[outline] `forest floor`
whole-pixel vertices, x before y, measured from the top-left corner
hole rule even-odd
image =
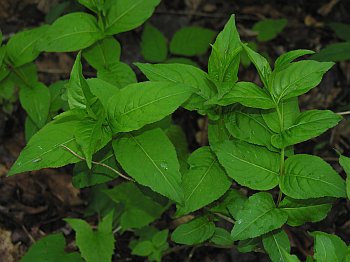
[[[195,25],[206,27],[219,32],[232,13],[236,14],[237,26],[243,41],[255,41],[260,51],[268,54],[273,60],[284,52],[295,49],[309,49],[317,51],[328,44],[340,41],[326,25],[330,22],[350,23],[350,2],[337,0],[308,1],[296,0],[268,0],[264,1],[254,0],[237,1],[217,0],[164,0],[157,9],[150,21],[170,39],[176,30],[184,26]],[[56,231],[70,232],[61,218],[83,216],[88,190],[78,190],[71,185],[71,167],[54,170],[47,169],[6,178],[7,172],[25,144],[24,131],[25,113],[16,102],[11,116],[0,109],[0,261],[9,262],[18,260],[32,243],[41,237]],[[350,62],[345,61],[336,64],[316,89],[300,98],[301,109],[330,109],[336,112],[348,111],[350,107]],[[26,28],[34,27],[43,23],[54,6],[61,1],[57,0],[0,0],[0,25],[5,41],[15,33]],[[350,201],[340,200],[334,206],[331,212],[323,222],[310,224],[297,228],[288,228],[293,252],[304,258],[311,253],[313,242],[307,231],[321,230],[338,235],[350,244]],[[296,152],[310,153],[323,157],[339,171],[336,149],[350,156],[350,123],[345,119],[338,127],[316,139],[296,146]],[[36,63],[41,81],[49,84],[61,79],[67,79],[74,61],[74,54],[69,53],[49,54],[41,54]],[[196,249],[191,261],[269,261],[265,254],[240,254],[234,249],[221,249],[207,247]],[[175,114],[175,120],[183,126],[191,150],[207,143],[205,136],[206,132],[202,117],[195,114],[181,111]],[[255,33],[251,30],[254,23],[265,18],[284,18],[288,20],[288,25],[274,40],[266,42],[257,42]],[[139,44],[142,30],[141,28],[117,36],[123,47],[121,60],[129,64],[142,60]],[[192,250],[188,248],[165,256],[165,261],[185,261]],[[240,69],[240,79],[259,82],[258,77],[252,66]],[[209,54],[194,59],[204,70]],[[122,257],[134,261],[143,261],[143,259],[131,257],[128,251],[122,252]],[[117,243],[122,247],[127,245],[127,234]],[[92,68],[85,68],[84,73],[88,76],[94,76]],[[138,75],[142,81],[141,73],[134,67]],[[79,10],[79,7],[72,5],[72,10]]]

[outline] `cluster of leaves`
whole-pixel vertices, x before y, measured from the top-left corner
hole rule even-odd
[[[175,32],[171,40],[168,48],[167,40],[163,33],[151,24],[149,22],[144,28],[141,41],[141,54],[146,61],[156,63],[176,63],[187,64],[196,66],[198,65],[187,57],[189,57],[206,54],[210,44],[215,36],[215,31],[197,26],[185,27]],[[169,54],[183,57],[168,57]]]
[[[65,106],[60,105],[62,112],[48,122],[51,103],[46,107],[45,114],[31,100],[40,99],[38,105],[46,104],[42,89],[50,102],[50,90],[36,80],[20,87],[20,93],[30,94],[29,106],[20,99],[30,119],[38,128],[10,170],[9,175],[45,168],[75,164],[73,183],[78,188],[93,187],[86,216],[98,214],[102,219],[95,231],[83,219],[65,219],[76,233],[76,244],[80,252],[65,253],[63,234],[51,235],[41,240],[31,248],[23,260],[28,261],[49,260],[58,256],[73,261],[111,261],[115,247],[115,237],[126,231],[135,232],[135,237],[129,244],[133,254],[147,257],[152,261],[160,261],[163,254],[168,252],[169,231],[165,228],[159,230],[151,226],[172,204],[176,204],[176,216],[194,214],[194,219],[177,227],[170,235],[173,242],[186,245],[201,245],[209,242],[222,247],[236,247],[241,253],[263,249],[273,261],[299,261],[296,256],[290,254],[290,242],[282,225],[300,226],[307,222],[316,222],[325,218],[335,199],[346,197],[346,183],[332,167],[316,155],[294,154],[293,145],[318,136],[339,122],[342,118],[329,110],[312,110],[300,112],[297,98],[319,84],[324,74],[332,67],[333,63],[308,60],[293,62],[297,58],[314,52],[307,50],[295,50],[280,56],[272,69],[266,59],[241,42],[232,16],[216,39],[208,63],[208,73],[190,64],[136,64],[149,80],[137,83],[135,75],[129,66],[119,61],[120,45],[111,35],[130,30],[138,26],[150,16],[159,0],[138,0],[98,1],[80,0],[79,2],[97,14],[98,19],[86,13],[72,13],[58,19],[52,25],[17,34],[31,43],[28,55],[25,47],[21,57],[11,58],[11,52],[17,45],[6,44],[6,65],[11,64],[7,78],[17,79],[18,71],[33,69],[31,61],[37,57],[40,51],[55,52],[79,51],[68,82],[61,87],[65,95]],[[189,153],[182,129],[172,123],[170,115],[180,106],[208,117],[208,145]],[[315,260],[332,261],[334,257],[344,259],[349,249],[338,237],[319,232],[312,232],[315,239]],[[237,75],[242,51],[246,54],[258,71],[263,87],[251,82],[239,82]],[[85,79],[82,72],[81,56],[97,70],[97,78]],[[130,181],[108,188],[105,183],[119,177]],[[232,223],[231,232],[217,225],[222,218]],[[233,182],[236,188],[249,188],[253,193],[248,197],[232,187]],[[341,164],[349,171],[349,159],[342,157]],[[43,30],[36,39],[33,30]],[[277,198],[270,192],[279,192]],[[321,249],[326,242],[329,248]]]

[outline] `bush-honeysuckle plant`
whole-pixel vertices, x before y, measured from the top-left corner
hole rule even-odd
[[[98,14],[98,21],[88,14],[89,23],[100,29],[85,38],[78,37],[68,42],[75,47],[62,49],[58,38],[48,42],[50,32],[38,44],[46,51],[69,51],[85,49],[77,55],[69,81],[66,85],[67,109],[41,128],[30,140],[11,169],[9,175],[45,168],[75,164],[73,183],[78,188],[91,187],[91,197],[85,216],[97,214],[102,218],[95,231],[85,220],[69,218],[65,219],[76,233],[76,244],[80,252],[64,253],[65,241],[62,233],[50,235],[37,242],[24,257],[22,261],[36,261],[39,256],[48,260],[57,257],[71,261],[110,261],[118,252],[115,241],[119,234],[129,230],[135,233],[129,245],[132,254],[147,257],[151,261],[160,261],[163,255],[172,251],[169,245],[179,244],[191,246],[210,245],[229,248],[237,248],[240,252],[265,251],[273,261],[299,261],[295,255],[290,254],[291,246],[284,225],[295,227],[324,219],[336,198],[346,198],[346,183],[329,164],[317,156],[293,153],[293,145],[313,138],[333,127],[341,120],[340,116],[328,110],[312,110],[300,112],[297,98],[319,84],[324,74],[332,67],[333,63],[308,60],[293,62],[297,58],[314,52],[307,50],[295,50],[282,55],[276,60],[273,70],[264,58],[241,42],[232,16],[212,46],[207,73],[194,66],[182,64],[136,64],[149,80],[145,82],[123,82],[125,74],[111,76],[103,70],[115,66],[109,51],[117,49],[114,39],[102,37],[131,29],[140,24],[140,19],[130,24],[117,20],[130,16],[124,15],[135,3],[140,5],[133,17],[148,17],[151,11],[145,12],[147,6],[154,7],[158,1],[105,1],[79,1]],[[189,154],[183,132],[172,123],[170,115],[180,106],[208,117],[208,146],[201,147]],[[320,261],[345,261],[349,256],[349,249],[339,237],[318,231],[309,233],[315,238],[315,260]],[[176,217],[193,214],[194,219],[177,227],[169,236],[169,228],[156,228],[154,223],[172,204],[176,204]],[[238,81],[238,74],[241,52],[245,52],[257,69],[262,85]],[[85,57],[88,63],[97,69],[97,78],[85,79],[82,72],[81,56]],[[341,163],[345,171],[349,172],[350,160],[341,156]],[[233,225],[231,229],[219,227],[217,222],[223,219]],[[127,180],[111,188],[105,183],[114,179]],[[90,31],[77,22],[73,31]],[[46,30],[56,31],[60,23],[57,21]],[[249,197],[236,188],[249,188]],[[101,48],[88,47],[96,41],[102,44]],[[52,33],[52,39],[59,34]]]

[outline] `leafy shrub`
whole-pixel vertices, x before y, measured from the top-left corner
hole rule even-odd
[[[129,66],[119,61],[121,47],[112,35],[136,28],[148,18],[159,1],[78,1],[97,14],[98,19],[87,13],[71,13],[60,18],[51,25],[17,34],[6,46],[5,69],[9,71],[2,81],[16,81],[20,88],[20,100],[30,119],[37,129],[10,170],[9,175],[45,168],[75,164],[73,182],[77,188],[92,187],[92,195],[85,215],[99,214],[102,218],[95,231],[85,220],[68,218],[64,219],[76,233],[76,243],[80,253],[65,253],[62,233],[44,237],[29,249],[22,261],[54,261],[59,257],[71,261],[110,261],[115,251],[115,237],[128,230],[134,232],[134,238],[129,244],[132,254],[147,257],[151,261],[160,261],[163,255],[170,252],[169,241],[189,246],[206,244],[230,248],[234,246],[241,252],[264,250],[273,261],[298,261],[297,257],[291,254],[290,242],[284,224],[294,227],[324,219],[336,198],[346,198],[350,187],[331,166],[317,156],[294,153],[293,146],[322,134],[342,120],[340,116],[328,110],[311,110],[300,112],[297,98],[319,84],[324,74],[333,66],[333,62],[319,62],[311,60],[293,61],[299,57],[314,53],[308,50],[297,50],[288,52],[279,57],[272,69],[265,58],[241,42],[232,16],[217,37],[208,62],[208,73],[192,65],[136,63],[149,81],[137,83],[135,75]],[[37,80],[35,68],[31,62],[42,52],[78,51],[68,84],[57,83],[49,89]],[[208,117],[208,144],[189,154],[182,130],[172,123],[170,116],[180,106]],[[349,247],[337,236],[319,232],[310,232],[315,239],[315,260],[320,261],[342,261],[349,257]],[[194,219],[180,225],[169,235],[169,229],[151,226],[172,204],[176,204],[176,217],[192,214]],[[242,51],[246,53],[260,76],[262,87],[252,82],[240,82],[237,75]],[[85,79],[82,72],[81,56],[97,71],[97,78]],[[350,159],[342,156],[340,162],[346,172],[350,174]],[[117,178],[129,180],[107,189],[106,183]],[[218,226],[221,219],[232,224],[231,232]],[[66,101],[57,99],[58,90],[64,90]],[[51,120],[52,111],[65,110]],[[248,196],[240,192],[241,188],[248,188]],[[160,35],[148,25],[145,30]],[[22,46],[22,42],[32,43],[27,49]],[[166,57],[164,51],[156,60]]]

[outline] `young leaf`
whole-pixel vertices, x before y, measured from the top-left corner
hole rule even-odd
[[[216,226],[214,234],[210,240],[210,241],[216,245],[223,246],[232,246],[234,242],[230,233],[224,229]]]
[[[70,109],[78,108],[81,109],[85,109],[90,107],[90,103],[93,96],[82,74],[81,53],[80,51],[77,56],[71,72],[70,77],[69,83],[67,86],[67,92],[68,102]]]
[[[216,33],[212,30],[200,27],[193,26],[189,27],[184,27],[177,31],[175,33],[170,43],[170,52],[173,54],[187,56],[192,56],[205,54],[209,47],[209,45],[212,41]]]
[[[26,254],[22,257],[21,262],[38,262],[57,261],[58,258],[63,261],[68,262],[83,262],[83,260],[78,252],[68,253],[64,251],[66,245],[64,235],[61,233],[54,234],[48,235],[44,237],[37,242],[32,246],[30,248]]]
[[[337,43],[331,44],[322,49],[317,53],[312,56],[311,55],[311,59],[322,62],[325,61],[331,61],[336,62],[345,61],[350,59],[350,42],[340,42],[342,43]]]
[[[51,113],[56,112],[61,109],[65,107],[68,108],[67,101],[63,100],[62,96],[63,96],[66,91],[66,89],[65,85],[66,85],[68,81],[64,80],[60,80],[56,82],[55,82],[48,87],[49,88],[50,96],[50,108],[49,112]]]
[[[311,89],[318,85],[321,82],[323,75],[335,64],[331,62],[320,62],[309,60],[301,61],[292,63],[286,68],[280,71],[274,72],[271,76],[270,83],[272,94],[277,102],[293,97],[301,95],[307,92]]]
[[[269,84],[268,80],[272,72],[271,68],[268,62],[265,57],[254,51],[246,45],[242,45],[245,51],[249,58],[256,68],[258,72],[260,78],[265,87],[269,89]]]
[[[236,138],[252,144],[259,145],[267,147],[270,151],[276,151],[276,149],[272,146],[271,141],[271,137],[274,133],[269,129],[261,115],[260,110],[242,108],[241,110],[237,110],[228,114],[225,117],[226,128],[232,136]]]
[[[276,231],[278,232],[271,233],[263,237],[263,240],[262,240],[265,251],[267,252],[270,258],[273,262],[288,262],[284,258],[282,251],[282,249],[289,253],[290,253],[291,246],[290,248],[290,242],[288,236],[285,231],[281,229],[282,230]]]
[[[153,62],[163,62],[167,57],[168,53],[167,40],[163,34],[155,27],[149,23],[147,23],[144,28],[141,39],[141,53],[143,57],[146,61]]]
[[[280,187],[283,193],[292,198],[297,199],[303,199],[325,197],[325,196],[334,197],[346,197],[345,184],[343,180],[332,167],[317,156],[298,154],[300,155],[295,155],[288,158],[285,163],[285,174],[280,179]]]
[[[126,134],[113,142],[113,148],[115,152],[116,158],[126,172],[139,183],[149,187],[153,190],[179,203],[183,203],[183,194],[181,186],[181,175],[179,171],[179,165],[174,147],[168,138],[161,129],[157,128],[145,132],[138,135]],[[137,164],[134,163],[138,163],[142,164],[142,168]]]
[[[323,232],[316,231],[311,233],[311,235],[315,238],[314,253],[314,257],[316,261],[324,262],[331,261],[344,261],[345,257],[346,257],[347,247],[343,240],[337,236],[335,235],[328,234]]]
[[[222,143],[211,146],[218,157],[219,161],[224,167],[229,176],[233,178],[238,183],[243,186],[246,186],[252,189],[259,190],[268,190],[274,188],[278,183],[278,175],[280,164],[280,159],[278,154],[269,151],[265,148],[253,145],[240,141],[225,141]]]
[[[271,97],[261,88],[255,84],[250,82],[237,82],[233,87],[233,88],[218,101],[218,104],[222,106],[230,105],[234,103],[239,103],[247,107],[257,108],[264,109],[270,109],[276,106]]]
[[[279,113],[278,113],[276,109],[264,111],[260,112],[264,120],[267,125],[273,132],[278,133],[294,125],[295,122],[297,118],[300,114],[299,104],[298,103],[298,99],[295,97],[280,102],[278,107]],[[280,122],[282,122],[282,127],[280,123]]]
[[[185,224],[178,226],[172,234],[171,238],[175,242],[180,244],[191,245],[202,243],[212,237],[215,231],[215,224],[209,220],[205,217],[199,217]]]
[[[79,3],[92,11],[96,13],[103,9],[104,5],[104,0],[78,0]]]
[[[187,85],[165,82],[140,82],[142,83],[132,84],[124,88],[117,94],[111,97],[107,106],[108,110],[110,124],[113,132],[127,132],[139,129],[145,125],[158,121],[175,111],[180,105],[188,99],[191,94],[191,92]]]
[[[107,11],[106,18],[106,22],[105,33],[108,35],[112,35],[131,30],[138,27],[148,19],[152,14],[156,6],[159,4],[160,0],[137,0],[133,1],[127,0],[118,0],[111,5]]]
[[[285,197],[280,204],[279,208],[285,211],[288,215],[287,224],[291,226],[300,226],[308,222],[317,222],[323,220],[331,209],[332,205],[332,199],[328,198],[314,199],[299,200],[290,198],[289,197]]]
[[[38,41],[36,46],[39,51],[54,52],[70,52],[80,50],[88,47],[98,40],[103,38],[103,34],[100,30],[97,24],[96,19],[92,15],[80,12],[76,12],[65,15],[57,19],[46,31],[44,36]]]
[[[348,198],[350,199],[350,158],[346,157],[341,155],[339,159],[339,162],[340,164],[343,168],[347,176],[346,181],[346,189]]]
[[[13,67],[18,67],[29,62],[31,62],[37,58],[40,52],[34,48],[38,40],[42,38],[49,26],[45,25],[40,27],[29,30],[22,31],[16,34],[10,38],[6,46],[6,53],[11,62]]]
[[[236,16],[232,15],[222,31],[218,35],[215,42],[212,47],[212,51],[208,63],[208,71],[211,78],[219,83],[224,82],[235,82],[237,79],[237,75],[239,66],[241,46],[239,35],[236,28],[235,21],[235,17]]]
[[[314,54],[316,52],[309,50],[303,49],[299,49],[297,50],[293,50],[285,53],[278,57],[276,61],[275,60],[274,70],[280,70],[289,65],[290,63],[291,62],[300,57],[306,55],[310,54]]]
[[[271,141],[274,146],[278,148],[282,148],[299,143],[320,135],[330,128],[335,127],[342,118],[340,115],[336,114],[331,111],[327,110],[307,110],[309,111],[302,112],[295,121],[293,125],[288,128],[284,129],[281,133],[273,135]]]
[[[130,84],[137,83],[137,81],[135,73],[130,66],[122,62],[118,62],[111,65],[106,69],[102,68],[97,71],[97,77],[119,88],[120,89]]]
[[[91,78],[86,80],[86,84],[87,83],[92,94],[98,98],[105,109],[107,112],[107,106],[109,99],[119,92],[119,88],[118,87],[100,79],[96,78]]]
[[[132,253],[133,255],[144,256],[148,256],[154,251],[154,247],[151,241],[143,241],[139,243],[135,245],[136,246],[132,249]]]
[[[161,216],[164,211],[164,208],[150,197],[142,193],[142,191],[137,187],[135,183],[127,182],[116,186],[112,189],[104,191],[114,202],[123,204],[123,209],[120,220],[120,225],[124,230],[129,229],[141,228],[149,224]]]
[[[42,83],[39,82],[31,87],[24,85],[21,87],[19,96],[22,107],[25,109],[31,119],[34,123],[39,129],[43,127],[46,123],[48,117],[50,106],[50,93],[48,88]]]
[[[288,217],[286,213],[281,210],[277,209],[271,195],[269,193],[262,192],[252,195],[245,203],[243,209],[239,212],[237,216],[237,220],[232,230],[231,234],[234,240],[243,240],[256,237],[269,232],[279,228],[286,222]]]
[[[80,155],[82,155],[74,138],[74,132],[77,127],[77,122],[82,119],[83,112],[78,111],[74,112],[70,111],[62,114],[55,120],[46,125],[31,138],[27,145],[22,151],[20,155],[12,167],[8,174],[8,176],[28,171],[37,170],[50,167],[59,167],[80,161],[81,160],[63,147],[64,145]]]
[[[242,193],[238,191],[233,189],[229,189],[227,193],[218,201],[217,200],[217,205],[216,205],[210,209],[210,212],[218,213],[225,214],[223,215],[234,217],[232,218],[237,219],[237,215],[239,211],[243,208],[244,204],[247,199],[247,197],[242,194]]]
[[[111,37],[107,37],[103,39],[98,41],[94,44],[88,48],[83,50],[82,54],[84,58],[89,64],[97,70],[102,69],[107,69],[114,64],[119,62],[120,59],[121,47],[119,43],[115,38]]]
[[[254,24],[252,30],[258,33],[257,37],[258,41],[268,41],[273,39],[284,29],[287,24],[288,21],[285,19],[266,19],[258,22]]]
[[[80,147],[86,159],[87,164],[90,170],[91,168],[92,155],[100,148],[104,147],[112,138],[112,136],[109,127],[104,126],[105,119],[102,118],[98,120],[93,119],[88,116],[81,121],[78,122],[76,127],[75,136],[76,140]]]
[[[209,147],[201,147],[201,148],[193,152],[190,156],[188,160],[190,167],[189,171],[183,175],[182,187],[183,187],[185,199],[184,204],[177,213],[179,215],[187,214],[187,213],[195,211],[216,200],[220,197],[227,191],[231,184],[230,180],[227,176],[224,170],[219,163],[214,153],[210,149]]]
[[[68,218],[64,219],[73,229],[76,233],[76,243],[80,251],[83,258],[88,262],[92,262],[97,261],[106,262],[111,261],[114,249],[114,245],[115,239],[112,230],[113,218],[114,212],[110,212],[107,216],[105,216],[99,224],[97,230],[93,231],[88,223],[83,220],[79,219]]]
[[[200,69],[189,65],[177,64],[144,64],[138,63],[136,64],[139,68],[146,76],[150,81],[167,81],[177,83],[182,83],[187,85],[192,88],[194,93],[188,101],[184,105],[185,108],[189,110],[203,109],[207,107],[203,104],[212,97],[214,96],[215,92],[215,88],[211,82],[209,81],[206,73]]]

